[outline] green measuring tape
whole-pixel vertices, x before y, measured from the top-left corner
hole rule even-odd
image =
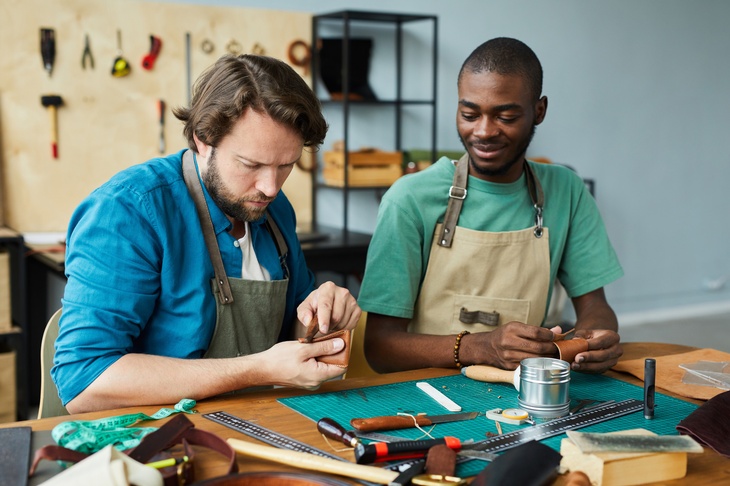
[[[88,454],[95,453],[110,444],[120,450],[126,450],[137,446],[146,435],[158,429],[154,427],[128,427],[140,421],[153,420],[159,420],[181,412],[191,414],[197,413],[194,409],[197,401],[190,399],[183,399],[172,408],[162,408],[151,416],[141,413],[115,416],[89,421],[69,421],[63,422],[54,427],[52,431],[52,437],[57,444],[66,448]]]

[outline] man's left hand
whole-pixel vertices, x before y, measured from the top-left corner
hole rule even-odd
[[[325,334],[342,329],[353,329],[357,324],[361,315],[361,311],[355,299],[351,294],[348,289],[337,286],[332,282],[327,281],[312,292],[299,306],[297,310],[297,317],[306,327],[316,313],[317,315],[320,333]]]

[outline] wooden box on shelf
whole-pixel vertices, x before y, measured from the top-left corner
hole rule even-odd
[[[403,174],[402,167],[402,153],[398,151],[391,152],[374,149],[364,149],[362,150],[349,152],[348,161],[348,186],[355,187],[380,186],[389,186]],[[323,177],[326,185],[345,187],[345,156],[344,151],[325,151],[323,155]]]
[[[15,351],[5,352],[0,349],[0,423],[13,422],[17,420],[16,413],[16,355]]]

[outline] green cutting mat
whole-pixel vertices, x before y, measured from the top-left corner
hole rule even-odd
[[[391,415],[402,413],[438,415],[450,413],[422,391],[416,387],[416,381],[278,399],[279,402],[316,422],[327,416],[349,429],[349,423],[352,418]],[[480,382],[458,375],[425,380],[461,406],[463,412],[478,411],[483,412],[496,408],[518,408],[518,393],[512,385]],[[647,421],[639,412],[592,425],[580,430],[600,433],[637,428],[643,428],[661,435],[677,434],[675,427],[679,422],[698,407],[693,404],[661,394],[656,394],[655,418]],[[602,401],[611,400],[619,401],[629,399],[643,400],[643,388],[605,376],[571,373],[570,396],[573,402],[586,398]],[[471,439],[477,441],[487,439],[486,432],[497,433],[495,422],[481,415],[474,420],[439,424],[430,432],[433,437],[454,436],[463,441]],[[473,461],[460,465],[457,472],[462,478],[477,474],[487,465],[482,461]],[[422,432],[416,429],[402,429],[382,433],[412,439],[424,438]],[[565,438],[565,434],[542,441],[559,452],[561,439]],[[517,426],[501,423],[503,432],[507,433],[528,425]]]

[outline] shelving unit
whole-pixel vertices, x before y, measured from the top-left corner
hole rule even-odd
[[[16,401],[17,418],[21,420],[28,418],[28,398],[27,351],[28,347],[27,340],[26,297],[25,263],[24,258],[25,249],[23,236],[8,228],[0,227],[0,250],[8,251],[10,263],[11,314],[12,326],[10,331],[0,332],[0,344],[5,347],[16,351]]]
[[[342,100],[321,99],[326,114],[328,110],[341,110],[342,115],[344,162],[344,183],[340,186],[327,185],[321,177],[322,155],[318,154],[319,161],[317,165],[320,169],[312,172],[312,216],[313,228],[317,227],[317,200],[321,190],[342,191],[342,227],[346,235],[350,226],[349,221],[350,192],[354,190],[384,192],[388,186],[351,186],[349,181],[351,141],[350,126],[351,117],[357,116],[357,111],[366,107],[388,108],[393,109],[394,151],[403,151],[403,112],[406,107],[423,106],[430,110],[430,141],[423,146],[430,146],[432,162],[436,155],[436,123],[438,20],[436,16],[346,10],[316,15],[312,19],[312,67],[313,71],[312,84],[315,93],[319,93],[321,65],[320,51],[317,47],[320,43],[323,27],[341,28],[342,47],[341,74]],[[350,85],[351,57],[349,52],[354,22],[360,30],[367,30],[369,25],[375,27],[374,32],[383,27],[394,30],[395,73],[394,77],[395,95],[392,99],[367,99],[357,100],[351,99]],[[416,22],[430,22],[432,26],[430,58],[432,64],[431,85],[431,95],[424,99],[418,99],[407,96],[403,88],[404,58],[404,25]],[[419,58],[425,62],[428,57],[424,56]],[[378,146],[376,139],[371,146]],[[379,42],[376,36],[374,43]]]

